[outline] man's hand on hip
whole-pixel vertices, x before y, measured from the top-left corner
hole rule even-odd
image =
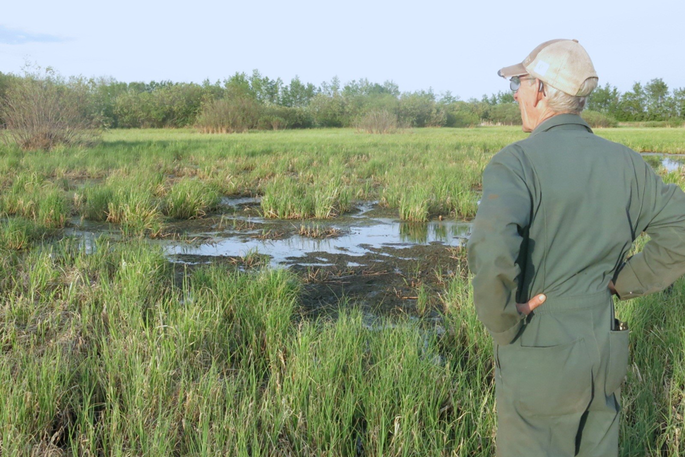
[[[535,309],[544,303],[547,297],[543,294],[539,294],[534,297],[530,299],[527,303],[520,303],[516,305],[519,312],[523,314],[528,315]]]

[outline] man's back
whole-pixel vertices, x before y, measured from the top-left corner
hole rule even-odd
[[[529,169],[526,179],[531,196],[532,212],[529,228],[530,243],[527,251],[525,272],[522,283],[524,290],[519,297],[519,302],[524,302],[537,293],[544,293],[549,297],[582,295],[604,291],[615,270],[622,262],[634,239],[646,227],[644,213],[653,213],[652,209],[643,207],[644,192],[652,173],[640,156],[628,148],[595,136],[583,121],[573,115],[561,115],[553,118],[527,139],[510,146],[513,155],[518,155],[523,166]]]
[[[685,273],[685,194],[675,185],[665,185],[634,151],[596,137],[579,116],[591,92],[597,87],[598,77],[589,55],[576,40],[556,39],[541,43],[522,62],[500,69],[497,74],[509,80],[521,113],[522,129],[532,136],[501,150],[486,167],[483,177],[483,195],[473,226],[468,253],[473,277],[474,303],[479,317],[493,337],[498,424],[497,457],[606,457],[617,456],[621,384],[628,367],[629,331],[615,319],[612,294],[625,299],[661,290]],[[651,238],[641,252],[624,261],[633,241],[644,230]]]
[[[627,365],[628,332],[616,328],[608,284],[615,278],[618,292],[627,296],[642,295],[665,287],[682,274],[685,263],[685,195],[677,186],[664,184],[639,155],[626,147],[597,137],[578,115],[561,114],[542,122],[527,139],[510,145],[494,156],[484,173],[484,190],[469,245],[469,261],[474,274],[474,301],[479,317],[494,336],[499,426],[498,438],[509,447],[498,446],[498,456],[579,455],[614,455],[616,431],[612,421],[618,416],[620,387]],[[644,230],[653,237],[643,252],[623,263],[633,241]],[[519,313],[516,306],[539,294],[546,294],[546,301],[528,316]]]
[[[475,299],[482,320],[488,325],[491,313],[501,314],[503,302],[514,299],[520,304],[537,294],[544,293],[549,298],[583,296],[607,290],[607,285],[620,269],[635,237],[646,229],[656,236],[685,225],[685,200],[676,185],[665,185],[638,154],[626,147],[597,137],[578,115],[563,114],[553,117],[542,124],[526,139],[506,147],[494,157],[484,173],[484,191],[469,246],[472,267],[477,274],[474,279]],[[676,236],[672,235],[650,253],[649,266],[638,258],[634,260],[640,271],[658,269],[647,277],[629,278],[616,284],[621,292],[632,297],[664,288],[681,274],[680,268],[670,272],[669,263],[680,265],[685,257],[685,231]],[[479,287],[479,280],[490,281],[493,276],[507,277],[503,287]],[[493,322],[493,328],[503,330],[513,323],[510,318],[507,323]]]

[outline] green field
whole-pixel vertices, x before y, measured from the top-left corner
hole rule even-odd
[[[201,135],[189,130],[120,130],[108,132],[101,146],[30,153],[0,145],[0,292],[0,455],[93,455],[394,456],[417,455],[492,456],[495,421],[491,342],[474,314],[467,267],[451,274],[435,298],[441,320],[428,322],[414,315],[383,317],[370,324],[356,303],[342,297],[337,318],[312,318],[301,311],[302,276],[288,270],[214,265],[192,268],[170,262],[153,239],[169,237],[175,222],[215,215],[223,196],[261,196],[261,214],[275,219],[332,219],[351,211],[358,202],[374,201],[401,220],[420,222],[435,218],[470,219],[475,214],[484,164],[503,146],[526,136],[518,128],[488,127],[473,129],[417,129],[386,135],[364,135],[348,129],[263,132],[233,135]],[[676,456],[685,453],[683,426],[685,411],[685,282],[681,280],[669,292],[618,304],[619,316],[631,326],[631,366],[623,395],[622,456]],[[642,151],[685,153],[683,129],[619,129],[598,130],[597,134]],[[92,250],[65,233],[75,220],[111,223],[119,235],[99,238]],[[657,168],[667,181],[684,185],[682,173]]]

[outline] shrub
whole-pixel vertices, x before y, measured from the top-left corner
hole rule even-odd
[[[618,121],[612,117],[602,113],[595,111],[590,110],[586,110],[582,112],[582,118],[593,128],[597,128],[618,127]]]
[[[435,127],[444,125],[446,120],[444,110],[436,104],[434,95],[430,92],[419,91],[412,93],[403,93],[400,98],[399,103],[399,118],[402,124],[414,127]]]
[[[243,96],[233,96],[233,97],[210,101],[204,105],[197,119],[196,125],[199,131],[203,133],[226,133],[245,132],[252,128],[257,128],[261,113],[261,108],[258,102],[251,97]]]
[[[0,118],[4,119],[7,130],[4,140],[8,143],[15,143],[25,150],[41,149],[50,150],[58,146],[94,145],[100,138],[99,119],[91,110],[91,100],[88,88],[82,81],[76,80],[66,83],[48,69],[44,76],[37,73],[27,73],[25,77],[13,80],[6,91],[4,102],[0,107]]]
[[[128,88],[117,95],[114,99],[110,115],[116,123],[116,127],[129,128],[152,128],[183,127],[193,125],[200,110],[205,91],[201,86],[194,84],[164,82],[157,85],[151,85],[142,91],[132,83]]]
[[[676,128],[685,127],[685,120],[681,118],[675,118],[665,121],[654,121],[632,122],[626,122],[621,124],[627,126],[641,128]]]
[[[360,131],[377,134],[390,133],[395,132],[398,127],[398,120],[396,115],[386,110],[373,110],[361,116],[360,116],[354,126]]]
[[[257,127],[258,129],[267,130],[271,129],[276,130],[291,128],[307,128],[312,126],[312,120],[308,111],[303,108],[289,107],[271,104],[260,107],[260,115]]]
[[[315,96],[310,102],[308,106],[308,110],[312,118],[313,124],[318,127],[342,127],[344,122],[345,108],[345,100],[339,95],[328,96],[320,93]]]
[[[456,101],[455,102],[444,106],[445,118],[445,127],[472,127],[478,125],[480,122],[480,118],[474,111],[473,107],[467,102]]]
[[[521,116],[519,108],[516,103],[504,103],[502,104],[494,105],[488,108],[487,112],[488,119],[487,120],[496,125],[522,125]]]

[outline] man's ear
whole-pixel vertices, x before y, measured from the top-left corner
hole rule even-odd
[[[537,107],[538,103],[546,96],[544,89],[544,83],[538,79],[536,79],[537,87],[536,95],[535,100],[533,106]]]

